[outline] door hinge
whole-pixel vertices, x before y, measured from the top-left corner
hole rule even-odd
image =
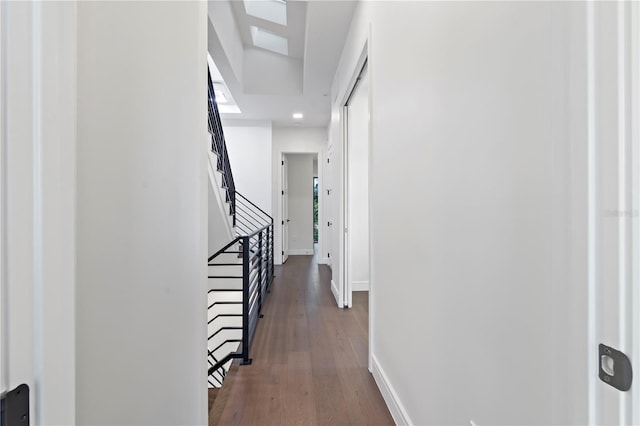
[[[284,195],[284,190],[283,191],[282,189],[281,194]]]
[[[284,165],[284,161],[282,159],[281,164],[282,165]]]
[[[329,252],[327,256],[329,259],[331,256]]]
[[[282,255],[284,256],[284,251],[282,251]]]
[[[330,159],[328,157],[327,159],[327,163],[330,163]]]
[[[282,225],[284,225],[284,220],[282,220]]]

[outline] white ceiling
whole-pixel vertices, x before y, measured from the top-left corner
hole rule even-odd
[[[242,0],[218,0],[209,2],[209,52],[242,114],[222,114],[223,119],[272,121],[274,125],[315,127],[326,126],[330,118],[330,91],[333,78],[357,1],[331,1],[323,0],[301,1],[287,1],[287,26],[281,25],[247,15]],[[288,38],[289,56],[254,47],[250,31],[251,25]],[[303,120],[293,120],[292,115],[296,111],[304,114]]]

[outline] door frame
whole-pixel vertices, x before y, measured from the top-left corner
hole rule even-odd
[[[640,202],[640,157],[640,5],[636,2],[629,3],[631,41],[630,50],[631,72],[630,76],[631,104],[631,140],[632,147],[630,151],[636,155],[631,162],[632,168],[632,181],[635,185],[632,190],[636,198],[631,200],[632,208],[635,202],[636,216],[635,227],[632,226],[634,237],[632,241],[632,254],[636,254],[635,260],[632,264],[632,279],[634,283],[632,294],[633,329],[633,336],[631,344],[632,350],[636,357],[636,362],[640,353],[640,305],[640,269],[638,258],[640,251],[640,228],[637,217],[640,214],[637,209]],[[640,374],[637,374],[636,380],[632,387],[637,402],[632,408],[632,414],[631,423],[640,424],[640,403],[637,398],[640,393]],[[640,366],[636,363],[636,369]]]
[[[286,174],[288,175],[288,162],[287,155],[283,154],[281,157],[281,183],[280,188],[281,200],[280,204],[281,212],[281,239],[282,243],[281,256],[281,263],[284,264],[288,258],[289,254],[288,253],[289,245],[288,241],[289,237],[288,222],[289,222],[288,215],[289,210],[288,201],[288,176],[285,175],[285,167],[286,165]],[[286,210],[287,214],[286,219],[284,214]],[[286,187],[286,193],[285,190],[285,185]]]
[[[360,58],[356,67],[357,72],[348,91],[342,106],[343,122],[343,178],[342,194],[344,210],[343,215],[344,230],[343,235],[344,247],[343,254],[344,258],[343,279],[344,284],[342,287],[344,307],[352,308],[352,300],[353,288],[352,271],[350,265],[350,248],[352,243],[351,238],[349,218],[350,214],[349,208],[350,204],[350,196],[349,191],[350,179],[349,138],[348,134],[349,126],[349,102],[360,86],[362,79],[361,75],[365,74],[365,78],[369,79],[368,60],[368,56],[366,55]],[[371,181],[370,177],[371,157],[371,121],[369,120],[367,124],[367,135],[368,139],[367,144],[367,159],[368,167],[367,180],[368,204],[367,213],[370,219],[371,207],[370,197],[371,193],[370,187]],[[371,258],[371,246],[369,242],[368,252],[369,261]],[[370,93],[370,89],[368,95],[369,111],[371,110]],[[371,234],[371,227],[369,223],[368,237],[370,240]]]
[[[0,7],[0,88],[0,97],[3,108],[0,115],[1,183],[1,259],[0,263],[2,319],[2,379],[0,392],[11,390],[21,383],[29,384],[29,405],[32,424],[74,424],[76,408],[75,379],[76,374],[75,291],[76,254],[75,249],[76,199],[76,110],[77,38],[76,33],[77,3],[39,3],[1,2]]]
[[[349,278],[350,276],[348,257],[348,219],[349,215],[348,206],[348,178],[349,174],[348,143],[348,101],[354,91],[364,67],[366,67],[366,74],[369,90],[368,97],[369,107],[368,138],[368,205],[369,227],[368,233],[369,241],[369,286],[368,309],[369,313],[368,324],[368,369],[372,372],[372,358],[374,343],[375,308],[373,302],[375,295],[375,266],[372,260],[374,255],[374,233],[373,190],[374,186],[372,178],[373,162],[373,119],[373,101],[372,78],[373,74],[371,44],[371,29],[369,28],[367,37],[364,41],[358,58],[354,63],[348,83],[339,103],[340,117],[340,129],[342,142],[339,146],[341,161],[341,180],[333,187],[339,187],[341,195],[337,201],[339,205],[339,217],[337,223],[343,227],[338,233],[337,241],[333,242],[339,246],[335,251],[338,255],[339,275],[337,304],[341,308],[352,308],[352,286]]]
[[[297,150],[286,150],[278,149],[276,156],[277,162],[277,190],[276,205],[274,221],[274,235],[277,236],[275,243],[276,254],[274,258],[275,265],[283,265],[282,249],[284,248],[282,223],[283,219],[283,201],[282,190],[283,180],[281,163],[285,155],[292,154],[302,154],[317,155],[318,165],[318,187],[319,195],[324,190],[323,169],[320,165],[322,161],[327,161],[322,149],[306,149],[302,148]],[[324,227],[319,227],[318,232],[318,258],[324,248]],[[323,202],[322,197],[318,196],[318,222],[323,224]]]
[[[599,421],[610,422],[609,415],[618,415],[616,422],[635,424],[640,423],[640,379],[637,372],[640,346],[640,328],[638,324],[640,313],[640,282],[638,263],[640,235],[638,224],[638,200],[640,169],[640,86],[640,57],[640,9],[637,3],[616,2],[615,17],[605,15],[597,4],[587,3],[588,94],[589,134],[588,142],[589,202],[589,344],[590,348],[589,365],[592,372],[589,378],[589,421],[596,425]],[[598,131],[602,128],[611,129],[611,123],[601,115],[602,108],[598,93],[601,84],[606,78],[599,74],[599,68],[603,67],[600,49],[601,21],[615,18],[617,51],[616,114],[617,140],[609,140]],[[628,355],[635,370],[631,390],[627,393],[616,391],[613,398],[607,386],[601,382],[596,372],[599,367],[596,348],[599,343],[612,344],[609,340]],[[613,206],[605,205],[602,194],[601,165],[607,160],[601,150],[605,146],[617,150],[617,177],[618,199],[613,211],[604,210]],[[605,233],[603,217],[609,220],[617,218],[617,283],[606,281],[602,275],[606,268],[602,253],[606,248],[602,240]],[[618,293],[614,309],[618,318],[611,319],[611,301],[602,300],[605,292]],[[607,333],[615,321],[616,336]]]

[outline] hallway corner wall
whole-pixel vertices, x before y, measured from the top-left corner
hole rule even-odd
[[[145,425],[207,424],[206,380],[207,172],[207,62],[207,2],[78,2],[77,204],[76,367],[76,422],[85,425]]]

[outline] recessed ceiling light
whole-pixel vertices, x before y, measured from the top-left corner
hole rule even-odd
[[[294,119],[298,120],[303,118],[303,114],[301,113],[295,113],[292,115],[293,119]]]

